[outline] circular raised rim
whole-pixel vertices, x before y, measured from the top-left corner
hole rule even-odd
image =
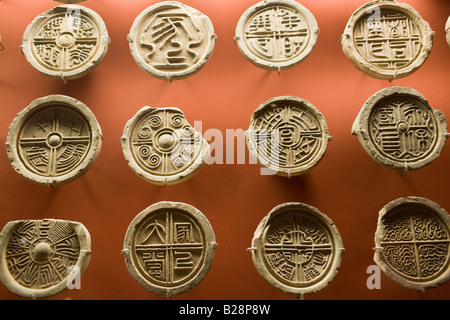
[[[131,136],[135,127],[139,122],[141,118],[155,111],[162,110],[172,111],[181,114],[185,120],[186,119],[183,112],[178,108],[174,107],[156,108],[148,106],[145,106],[138,111],[126,124],[121,139],[123,155],[130,168],[141,178],[157,185],[174,185],[185,181],[193,177],[205,165],[206,161],[210,154],[210,146],[202,136],[191,126],[194,132],[200,139],[201,143],[198,150],[201,151],[195,156],[195,160],[183,171],[168,175],[155,175],[145,170],[134,158],[130,145],[132,142]]]
[[[49,186],[60,186],[72,182],[85,174],[94,163],[100,153],[102,142],[102,134],[101,129],[93,113],[85,104],[74,98],[62,95],[49,95],[35,100],[27,107],[17,114],[10,125],[7,137],[6,147],[9,160],[14,170],[29,180],[38,184]],[[23,164],[18,153],[16,145],[17,141],[17,136],[20,131],[23,124],[27,121],[28,117],[32,115],[40,110],[50,106],[60,106],[74,109],[83,115],[90,126],[92,138],[89,149],[84,158],[77,167],[70,172],[57,177],[48,177],[42,176],[28,170],[26,165]]]
[[[295,66],[307,58],[312,51],[317,41],[319,30],[317,22],[313,14],[305,7],[296,1],[288,0],[264,0],[250,7],[243,13],[238,22],[235,31],[235,40],[241,53],[253,64],[260,68],[272,71],[276,71],[285,70]],[[245,42],[244,29],[248,19],[252,17],[257,12],[267,7],[276,5],[280,5],[289,7],[300,13],[305,18],[310,30],[309,38],[309,42],[302,53],[295,58],[284,62],[273,62],[267,61],[258,57],[247,49],[247,46]]]
[[[45,12],[38,15],[27,27],[23,36],[23,40],[21,48],[26,59],[30,65],[40,72],[51,77],[66,80],[72,80],[80,78],[88,74],[100,64],[106,54],[110,40],[106,26],[101,16],[91,9],[80,5],[69,4],[67,5],[59,5]],[[32,46],[32,39],[30,39],[34,31],[35,26],[39,25],[46,20],[52,15],[69,10],[72,12],[81,12],[81,14],[87,16],[97,24],[99,30],[98,49],[96,53],[90,58],[88,63],[79,68],[69,71],[53,71],[41,65],[34,57]]]
[[[168,201],[162,201],[151,205],[137,215],[132,221],[128,227],[124,240],[123,253],[127,268],[130,274],[140,286],[153,293],[169,297],[182,294],[190,291],[204,280],[212,265],[215,251],[217,245],[213,229],[210,223],[204,214],[196,208],[191,205],[185,203]],[[162,287],[152,283],[143,276],[135,266],[136,262],[132,252],[133,242],[133,237],[139,225],[150,216],[154,213],[157,213],[163,210],[173,210],[186,215],[197,222],[202,229],[205,237],[204,241],[205,247],[203,251],[204,257],[204,263],[199,269],[197,273],[192,279],[181,285],[172,287]]]
[[[255,230],[252,242],[252,260],[260,276],[270,285],[279,290],[289,294],[295,295],[310,294],[318,291],[324,288],[330,284],[338,273],[340,266],[344,249],[342,239],[337,228],[331,219],[326,215],[316,208],[306,204],[298,202],[287,202],[274,207],[263,219]],[[333,260],[330,264],[328,273],[318,282],[310,286],[300,287],[295,287],[284,284],[272,276],[270,271],[267,270],[266,263],[262,253],[264,249],[263,237],[268,226],[272,219],[279,215],[292,210],[297,210],[301,213],[310,215],[321,222],[323,227],[327,227],[332,239],[330,239],[334,244]]]
[[[366,152],[379,164],[395,169],[405,171],[419,169],[431,163],[438,158],[444,147],[447,137],[447,123],[445,117],[441,111],[433,109],[425,98],[421,93],[414,89],[406,87],[388,87],[380,90],[374,94],[366,101],[355,120],[352,127],[352,134],[357,135],[358,139]],[[384,156],[376,150],[379,149],[373,144],[369,132],[369,120],[372,112],[379,102],[390,97],[396,96],[406,96],[418,101],[426,107],[435,118],[437,136],[435,146],[424,159],[420,159],[412,162],[405,162],[395,161]]]
[[[215,40],[216,36],[214,32],[214,28],[212,23],[208,16],[196,9],[176,1],[163,1],[150,6],[145,9],[135,18],[127,38],[131,54],[138,66],[147,73],[161,80],[180,80],[192,76],[201,70],[207,62],[211,56],[215,45]],[[180,8],[180,7],[193,14],[201,17],[209,33],[209,38],[207,47],[204,55],[200,59],[199,61],[187,69],[179,72],[164,72],[157,70],[146,63],[140,54],[137,48],[137,37],[136,33],[139,28],[141,23],[147,16],[152,14],[155,11],[159,11],[165,8]]]
[[[432,49],[434,34],[429,25],[414,8],[407,4],[403,3],[398,3],[394,0],[376,0],[367,3],[358,8],[352,15],[347,24],[344,33],[341,38],[342,51],[357,69],[372,77],[377,79],[390,80],[390,81],[408,76],[416,71],[421,67],[428,57]],[[370,63],[358,53],[354,43],[353,31],[356,25],[371,7],[377,7],[383,9],[389,9],[401,12],[415,23],[419,29],[421,34],[421,43],[422,49],[415,60],[410,63],[407,67],[391,70],[382,69]]]
[[[427,207],[435,213],[438,217],[442,219],[442,222],[446,223],[448,235],[450,236],[450,215],[440,206],[436,203],[426,198],[413,196],[408,196],[410,197],[399,198],[392,201],[387,204],[379,211],[377,228],[375,234],[375,243],[376,249],[381,247],[381,241],[383,236],[382,231],[383,225],[382,221],[384,217],[397,207],[407,204],[414,204]],[[419,290],[423,290],[439,286],[446,282],[450,279],[450,262],[447,256],[447,269],[439,276],[435,280],[420,282],[412,281],[400,275],[396,272],[386,263],[381,250],[375,250],[374,257],[375,263],[392,279],[398,283],[408,288]]]
[[[71,272],[58,284],[45,289],[33,289],[27,288],[17,283],[10,273],[5,258],[5,250],[9,240],[16,227],[25,221],[42,221],[46,220],[55,221],[65,221],[67,220],[45,219],[40,220],[18,220],[8,222],[0,233],[0,280],[10,291],[19,296],[31,299],[37,299],[44,298],[56,295],[67,289],[67,280],[73,276],[83,274],[90,262],[91,246],[91,238],[89,232],[81,222],[67,221],[75,231],[78,237],[80,245],[80,252],[79,257],[75,266],[79,268],[73,268]]]
[[[280,176],[288,177],[300,175],[308,172],[318,165],[324,157],[330,139],[328,127],[325,119],[323,115],[313,104],[306,100],[295,96],[278,96],[270,99],[264,102],[256,108],[251,117],[248,131],[246,133],[246,142],[250,153],[260,166],[271,170]],[[300,166],[294,169],[289,168],[287,169],[277,166],[268,165],[261,161],[258,152],[258,148],[254,140],[253,129],[252,125],[256,117],[267,108],[272,108],[272,105],[278,102],[285,102],[290,100],[296,104],[300,104],[314,115],[321,127],[322,135],[322,145],[314,157],[309,163]]]

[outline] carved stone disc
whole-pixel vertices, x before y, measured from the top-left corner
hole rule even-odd
[[[423,96],[416,90],[405,87],[391,87],[380,90],[367,100],[353,124],[352,133],[357,136],[361,144],[369,155],[377,162],[388,167],[404,171],[418,169],[434,161],[440,154],[447,138],[447,125],[444,115],[438,110],[434,110]]]
[[[27,28],[23,36],[22,49],[27,61],[36,69],[42,73],[52,77],[67,80],[77,79],[89,73],[100,64],[106,54],[110,40],[105,24],[99,15],[91,9],[78,5],[59,5],[36,17]]]
[[[212,227],[206,217],[197,209],[184,203],[170,202],[165,201],[154,204],[137,215],[129,226],[125,237],[123,253],[126,265],[131,275],[139,285],[151,292],[168,297],[181,294],[194,289],[206,276],[212,264],[216,246],[215,237]]]
[[[44,298],[58,294],[69,287],[76,276],[80,276],[89,265],[91,245],[89,231],[80,223],[63,220],[45,219],[43,220],[22,220],[9,222],[0,233],[0,281],[11,291],[20,296],[33,299]]]
[[[10,126],[6,144],[8,156],[12,166],[19,174],[36,183],[49,186],[59,186],[71,182],[85,174],[95,161],[100,151],[102,142],[101,129],[94,115],[86,105],[71,97],[60,95],[51,95],[35,100],[15,117]]]
[[[379,213],[378,224],[375,236],[376,251],[375,249],[374,259],[378,266],[392,279],[405,287],[420,290],[436,287],[443,284],[450,279],[450,217],[446,211],[435,203],[427,199],[416,197],[407,197],[395,200],[386,205]]]
[[[357,9],[348,22],[341,40],[343,52],[356,68],[372,77],[379,79],[391,80],[408,76],[417,70],[427,59],[432,49],[434,33],[427,22],[422,19],[418,12],[408,4],[398,3],[393,0],[377,0],[368,3]]]
[[[264,0],[247,9],[241,17],[236,28],[235,40],[242,54],[252,63],[261,68],[268,70],[284,70],[293,67],[305,59],[310,53],[315,45],[318,36],[319,30],[316,20],[310,11],[296,1],[288,0]]]
[[[254,264],[260,275],[272,286],[286,293],[298,296],[316,292],[327,286],[335,277],[341,264],[343,248],[342,240],[336,227],[331,220],[317,209],[302,203],[284,203],[272,209],[270,213],[262,220],[256,229],[252,243],[252,256]]]
[[[208,143],[187,121],[181,110],[177,108],[161,108],[143,107],[126,125],[121,139],[123,151],[126,160],[133,171],[142,178],[152,183],[160,185],[169,185],[182,182],[190,178],[201,169],[210,153],[210,148]]]
[[[173,80],[186,78],[201,70],[212,54],[216,38],[212,22],[207,16],[195,9],[175,1],[164,1],[153,5],[144,10],[135,20],[128,36],[129,45],[132,55],[136,62],[144,71],[157,78],[165,80]]]
[[[325,119],[318,109],[306,100],[291,96],[280,96],[266,101],[259,106],[252,115],[247,133],[247,145],[251,154],[261,166],[274,171],[277,175],[290,177],[308,172],[320,162],[327,148],[329,139],[328,128]]]

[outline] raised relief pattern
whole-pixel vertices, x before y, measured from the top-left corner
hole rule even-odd
[[[95,161],[100,151],[102,140],[101,129],[94,115],[87,106],[77,100],[67,96],[57,95],[50,95],[35,100],[26,108],[19,113],[10,125],[6,145],[9,159],[14,169],[26,178],[36,183],[49,186],[59,186],[71,182],[85,174]]]
[[[62,5],[54,8],[36,18],[28,27],[24,35],[23,51],[30,64],[38,70],[50,76],[67,80],[75,79],[87,74],[100,63],[106,53],[109,42],[109,38],[107,32],[106,27],[100,17],[93,11],[87,8],[76,5]]]
[[[294,97],[278,97],[265,102],[253,114],[247,136],[247,143],[252,154],[262,166],[274,170],[277,174],[285,176],[292,176],[304,173],[313,168],[322,158],[329,140],[328,129],[325,120],[319,111],[307,101]]]
[[[17,283],[27,288],[36,289],[44,289],[58,284],[68,276],[68,267],[76,264],[80,254],[80,244],[77,234],[69,223],[64,221],[40,220],[25,221],[18,225],[12,234],[9,242],[6,247],[5,259],[10,273]]]
[[[419,29],[412,20],[402,13],[397,11],[381,10],[379,18],[374,19],[371,15],[367,15],[358,22],[354,30],[355,47],[357,48],[359,54],[369,63],[383,69],[392,70],[400,69],[407,66],[419,56],[422,48],[420,39],[421,37]]]
[[[176,108],[152,108],[148,107],[142,109],[126,126],[122,140],[126,159],[135,172],[143,174],[143,178],[157,184],[170,184],[182,182],[200,169],[209,154],[209,146],[199,133],[189,124],[180,110]]]
[[[430,206],[427,200],[416,200],[411,197],[403,201],[397,200],[397,205],[385,211],[380,219],[376,237],[377,247],[379,251],[376,260],[393,279],[405,286],[417,289],[423,289],[441,284],[447,280],[449,275],[449,261],[450,239],[448,216],[445,212],[442,216],[437,212],[437,205]]]
[[[418,169],[429,164],[437,158],[443,149],[447,136],[447,126],[445,116],[438,110],[434,110],[420,93],[413,89],[405,87],[391,87],[380,90],[368,99],[355,120],[351,133],[357,135],[360,142],[369,155],[380,164],[403,171]]]
[[[166,1],[147,8],[135,21],[128,37],[132,54],[142,69],[156,77],[169,80],[187,77],[200,70],[209,58],[212,53],[215,41],[215,36],[212,24],[206,16],[194,9],[174,1]]]
[[[373,110],[369,119],[369,125],[372,141],[380,153],[389,158],[395,161],[404,162],[412,162],[417,161],[426,157],[434,150],[438,134],[436,120],[431,110],[425,106],[419,101],[406,97],[396,97],[386,101],[381,101]]]
[[[22,162],[25,163],[28,169],[38,175],[49,177],[57,177],[68,173],[76,168],[87,155],[92,139],[90,126],[83,115],[75,109],[66,108],[63,106],[51,106],[40,110],[29,117],[22,127],[19,133],[18,150]]]
[[[274,208],[261,222],[255,232],[253,240],[252,256],[255,266],[260,274],[269,284],[286,293],[299,296],[312,293],[321,290],[329,284],[337,273],[342,257],[343,244],[338,231],[330,219],[313,207],[299,203],[285,203]]]
[[[125,238],[123,252],[129,272],[140,285],[150,291],[159,295],[172,296],[184,293],[191,290],[202,281],[210,269],[216,245],[214,233],[211,226],[205,216],[192,206],[183,203],[167,202],[160,202],[152,205],[135,217],[128,228]]]
[[[272,70],[277,70],[286,69],[298,63],[305,58],[310,52],[316,41],[318,30],[316,21],[310,12],[299,4],[292,1],[265,1],[248,9],[241,18],[236,30],[236,39],[240,49],[247,58],[258,66]]]
[[[42,220],[20,220],[8,222],[0,234],[0,281],[12,292],[24,298],[36,299],[49,297],[60,293],[65,290],[74,286],[73,281],[80,283],[81,276],[88,266],[90,259],[91,247],[89,231],[80,223],[64,220],[44,219]]]
[[[434,33],[427,22],[423,20],[419,13],[409,5],[392,0],[376,0],[367,3],[357,9],[348,22],[344,33],[341,38],[341,42],[343,51],[356,68],[375,78],[392,81],[397,78],[405,77],[413,73],[424,63],[432,49]]]

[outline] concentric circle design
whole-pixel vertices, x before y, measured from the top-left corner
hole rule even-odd
[[[91,9],[78,5],[60,5],[36,17],[26,29],[23,38],[22,50],[27,60],[35,69],[49,76],[66,80],[77,79],[89,73],[100,64],[106,54],[110,39],[105,24],[99,15]]]
[[[375,78],[389,80],[405,77],[416,71],[426,60],[432,49],[434,33],[427,22],[422,19],[418,12],[408,4],[401,4],[396,1],[378,0],[368,3],[358,8],[349,20],[341,39],[342,48],[344,53],[357,69]]]
[[[235,39],[238,46],[243,55],[252,63],[261,68],[271,70],[284,70],[292,67],[304,60],[311,52],[316,42],[318,36],[319,30],[315,19],[311,12],[297,2],[289,0],[265,0],[249,8],[241,17],[237,25]]]
[[[203,280],[211,266],[216,245],[213,229],[204,215],[197,209],[187,204],[172,202],[159,202],[149,207],[134,218],[127,231],[124,242],[124,251],[125,261],[130,273],[137,282],[146,289],[159,295],[172,296],[184,293],[191,290]]]
[[[405,171],[420,168],[434,161],[440,155],[447,137],[447,125],[444,115],[439,111],[432,108],[424,97],[416,90],[404,87],[392,87],[378,91],[365,103],[353,125],[352,133],[357,135],[363,147],[372,158],[382,164],[392,168]]]
[[[175,1],[162,1],[147,8],[135,19],[128,36],[130,51],[137,64],[147,73],[157,78],[165,80],[174,80],[186,78],[201,70],[209,59],[214,49],[215,39],[213,24],[207,16],[195,9]]]
[[[331,220],[317,209],[302,203],[285,203],[274,208],[261,222],[255,232],[252,244],[252,256],[255,266],[262,277],[272,286],[288,294],[299,295],[312,293],[320,290],[328,285],[336,275],[341,262],[343,246],[342,241],[337,229]]]
[[[82,176],[94,163],[100,151],[102,140],[101,129],[94,115],[86,105],[71,97],[59,95],[52,95],[37,99],[17,115],[10,126],[7,139],[7,152],[13,168],[24,177],[36,183],[51,186],[58,186],[66,184]]]
[[[158,108],[144,107],[126,124],[122,139],[122,144],[124,156],[132,170],[142,178],[152,183],[160,185],[168,185],[182,182],[193,176],[204,164],[209,155],[210,148],[207,142],[202,138],[201,134],[195,131],[186,120],[183,113],[177,108]]]
[[[329,141],[328,128],[325,119],[318,109],[306,100],[291,96],[282,96],[270,99],[259,106],[252,115],[247,133],[247,145],[251,154],[262,167],[269,169],[280,176],[294,176],[308,172],[320,162],[324,155]]]
[[[88,266],[90,255],[90,236],[85,227],[80,223],[63,220],[46,219],[44,220],[24,220],[9,222],[4,228],[0,236],[0,281],[10,290],[20,296],[27,298],[45,298],[59,293],[67,288],[67,283],[74,276],[80,276]]]
[[[450,279],[450,217],[446,211],[435,203],[427,199],[418,197],[408,197],[395,200],[386,205],[379,213],[379,217],[375,240],[376,248],[374,260],[388,276],[405,287],[421,290],[438,286],[444,283]]]

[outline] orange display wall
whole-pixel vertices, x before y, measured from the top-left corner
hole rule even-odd
[[[149,206],[160,201],[184,202],[197,208],[206,216],[213,227],[218,245],[210,271],[202,282],[191,291],[171,298],[191,300],[284,300],[298,299],[273,288],[257,273],[248,250],[256,227],[272,208],[286,202],[301,202],[317,208],[331,219],[339,230],[345,249],[338,274],[328,286],[318,292],[304,296],[304,300],[345,299],[449,299],[450,283],[423,292],[405,288],[381,272],[378,289],[367,285],[374,262],[374,239],[379,209],[399,197],[418,196],[430,199],[450,211],[449,180],[450,146],[446,147],[437,159],[427,166],[404,174],[376,163],[364,150],[351,131],[352,123],[366,100],[377,91],[387,87],[404,86],[416,89],[427,98],[431,106],[450,118],[449,88],[450,72],[450,48],[445,39],[445,24],[450,11],[450,2],[446,0],[401,0],[415,8],[436,34],[431,54],[421,68],[410,76],[392,81],[377,80],[357,70],[342,52],[340,38],[351,15],[366,0],[305,0],[300,2],[316,17],[320,31],[316,45],[309,56],[297,66],[281,72],[267,71],[253,65],[242,55],[234,40],[237,22],[246,9],[255,4],[255,0],[185,0],[185,4],[199,10],[211,19],[217,38],[212,56],[200,72],[188,78],[171,82],[154,78],[138,67],[130,52],[127,37],[134,20],[144,9],[158,2],[153,0],[88,0],[81,4],[97,12],[106,24],[111,41],[106,57],[90,75],[66,83],[39,73],[26,60],[19,48],[27,25],[39,14],[59,4],[50,0],[1,0],[0,5],[0,35],[4,50],[0,52],[0,135],[5,143],[10,124],[16,115],[37,98],[52,94],[64,94],[82,101],[93,111],[102,129],[103,143],[98,159],[86,174],[70,184],[54,188],[34,184],[15,172],[9,162],[5,148],[0,154],[0,227],[14,220],[54,218],[81,222],[89,230],[92,240],[92,252],[89,266],[81,278],[81,289],[67,290],[48,299],[164,300],[168,298],[149,292],[137,284],[128,272],[122,253],[124,239],[128,226],[136,215]],[[307,174],[289,178],[261,174],[259,166],[249,157],[244,138],[253,111],[266,100],[283,95],[292,95],[308,100],[325,116],[332,138],[320,164]],[[126,123],[143,106],[181,108],[191,125],[195,123],[213,149],[212,160],[188,181],[172,186],[156,186],[142,179],[133,172],[125,161],[120,140]],[[0,285],[0,299],[22,299]]]

